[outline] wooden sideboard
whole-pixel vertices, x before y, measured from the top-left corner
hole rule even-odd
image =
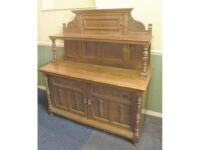
[[[75,19],[67,25],[63,24],[63,34],[50,36],[52,43],[52,63],[44,66],[39,69],[45,76],[46,85],[48,97],[48,109],[50,114],[54,113],[83,124],[91,126],[132,140],[136,145],[139,141],[140,129],[142,125],[143,117],[142,111],[145,107],[146,99],[148,92],[148,87],[151,76],[151,69],[149,64],[150,60],[150,52],[152,31],[152,25],[149,25],[147,31],[141,22],[134,20],[131,16],[131,8],[124,9],[104,9],[82,10],[77,10],[73,11],[76,15]],[[64,41],[64,56],[60,59],[57,58],[56,43],[57,38]]]

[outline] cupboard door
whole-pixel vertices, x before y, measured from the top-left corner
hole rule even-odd
[[[130,92],[123,90],[121,90],[105,86],[101,86],[91,85],[89,87],[89,94],[88,99],[89,111],[88,113],[90,118],[96,120],[111,124],[117,126],[129,129],[132,129],[131,125],[133,120],[132,119],[132,105],[131,100],[132,97]]]
[[[67,79],[59,77],[51,77],[51,81],[52,87],[51,86],[52,92],[52,105],[58,108],[71,112],[84,116],[86,115],[85,97],[84,88],[84,83],[71,79]]]

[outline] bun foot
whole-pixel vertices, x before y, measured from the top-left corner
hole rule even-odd
[[[48,108],[48,112],[50,116],[54,116],[53,111],[52,113],[51,108]]]
[[[139,138],[136,137],[132,139],[133,144],[134,146],[138,146],[139,144]]]
[[[53,113],[49,113],[50,116],[54,116],[54,114]]]

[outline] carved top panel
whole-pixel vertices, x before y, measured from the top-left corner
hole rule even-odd
[[[55,36],[50,36],[51,39],[60,38],[60,39],[71,38],[76,38],[79,40],[84,38],[92,40],[91,39],[91,37],[97,37],[96,39],[106,41],[107,39],[105,38],[109,37],[108,40],[110,40],[112,36],[115,39],[119,39],[118,42],[122,39],[124,39],[128,42],[129,41],[147,41],[147,45],[150,42],[151,38],[151,26],[150,24],[148,30],[146,30],[144,24],[132,18],[131,13],[132,8],[125,8],[123,9],[100,9],[80,10],[76,10],[72,11],[76,14],[76,16],[73,21],[71,21],[68,25],[64,24],[63,25],[63,34],[62,34]],[[106,35],[108,37],[104,38],[102,38]],[[92,38],[94,41],[95,39],[96,38]],[[129,44],[133,44],[135,43],[131,43]]]
[[[50,37],[55,44],[55,39],[59,39],[64,40],[64,48],[65,52],[64,59],[79,62],[89,63],[108,66],[113,66],[123,68],[128,68],[135,69],[141,72],[144,76],[146,75],[149,62],[148,60],[150,56],[150,47],[152,35],[151,34],[152,27],[153,26],[149,25],[146,31],[144,24],[132,18],[131,13],[131,8],[125,9],[99,9],[81,10],[77,10],[73,11],[76,15],[73,21],[72,21],[67,25],[63,23],[63,33],[58,35],[50,36]]]

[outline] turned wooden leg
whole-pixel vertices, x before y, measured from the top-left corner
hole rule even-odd
[[[139,142],[139,138],[138,137],[134,137],[132,140],[134,146],[138,146]]]
[[[51,117],[52,116],[54,115],[51,109],[51,106],[48,105],[48,113]]]
[[[142,97],[139,93],[139,95],[137,95],[137,99],[136,108],[137,106],[136,113],[136,120],[135,124],[134,135],[132,140],[134,145],[137,146],[139,142],[139,134],[141,122],[142,107]]]
[[[48,112],[50,116],[54,116],[54,114],[52,112],[48,111]]]
[[[52,107],[50,95],[49,87],[48,82],[48,78],[46,74],[45,77],[45,81],[47,94],[48,102],[48,111],[49,115],[53,116]]]

